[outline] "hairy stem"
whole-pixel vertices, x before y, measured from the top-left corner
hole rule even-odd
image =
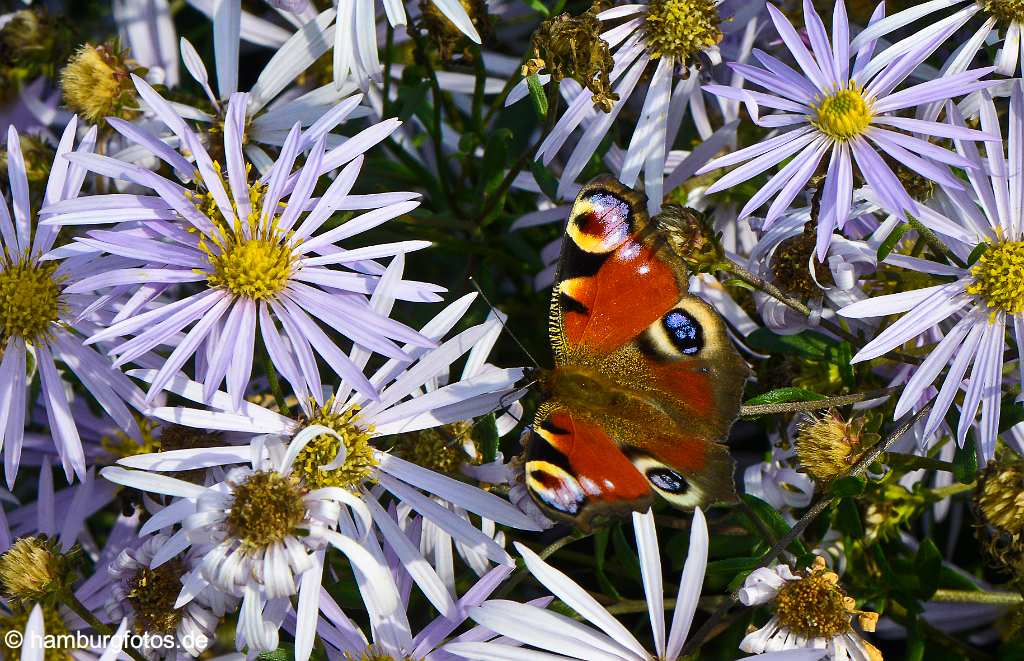
[[[748,417],[770,414],[787,413],[818,410],[838,407],[888,396],[901,390],[896,387],[824,398],[819,400],[753,405],[741,407],[741,416]]]

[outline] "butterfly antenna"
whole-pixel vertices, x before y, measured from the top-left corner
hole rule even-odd
[[[469,281],[485,302],[495,314],[495,315],[502,327],[519,347],[522,351],[538,370],[543,369],[538,362],[526,348],[520,340],[511,330],[507,325],[500,311],[494,306],[473,277],[469,276]]]

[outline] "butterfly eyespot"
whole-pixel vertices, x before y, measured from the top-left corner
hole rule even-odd
[[[670,469],[662,467],[649,468],[646,472],[646,478],[656,487],[665,492],[673,494],[685,494],[689,488],[689,483],[682,475]]]
[[[667,313],[662,318],[662,325],[668,337],[678,351],[685,355],[693,355],[699,352],[704,346],[704,339],[702,326],[690,313],[679,308],[675,308]]]

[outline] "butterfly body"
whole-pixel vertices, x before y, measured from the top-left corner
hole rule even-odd
[[[552,299],[551,332],[556,367],[538,376],[543,398],[527,440],[525,477],[532,496],[550,515],[587,527],[594,515],[612,515],[648,507],[658,493],[680,508],[734,500],[733,462],[720,442],[736,417],[748,369],[726,337],[723,322],[708,304],[687,293],[687,277],[665,234],[672,229],[655,225],[646,217],[644,197],[605,177],[585,186],[576,201],[567,229]]]

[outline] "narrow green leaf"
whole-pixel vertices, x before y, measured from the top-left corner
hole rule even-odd
[[[785,387],[772,390],[749,399],[743,404],[748,406],[752,405],[769,404],[809,401],[816,401],[824,399],[824,396],[809,390],[797,387]]]
[[[791,527],[781,515],[768,503],[750,494],[742,494],[741,498],[768,529],[771,530],[776,540],[780,539],[790,532]],[[808,550],[802,541],[797,538],[788,548],[797,555],[807,554]],[[754,534],[759,534],[757,527],[747,528]]]
[[[969,436],[965,442],[963,448],[957,448],[954,457],[954,476],[960,483],[969,483],[974,481],[978,468],[977,455],[973,438]]]
[[[932,540],[926,536],[919,545],[914,564],[920,587],[918,596],[923,600],[927,600],[931,598],[939,587],[939,580],[941,576],[942,556]]]
[[[546,17],[551,15],[550,11],[544,3],[540,0],[526,0],[527,4],[535,11]]]
[[[898,242],[911,227],[909,224],[904,223],[896,227],[886,238],[880,245],[877,251],[877,258],[879,262],[883,261],[892,251]]]
[[[472,438],[481,452],[484,464],[495,461],[498,449],[499,437],[495,419],[495,415],[492,413],[484,417],[478,419],[474,424],[472,432]]]
[[[847,476],[837,480],[830,485],[828,490],[831,495],[843,498],[858,496],[864,492],[867,482],[864,476]]]
[[[548,111],[548,105],[545,91],[537,74],[533,74],[527,77],[527,84],[530,96],[535,110],[538,116],[542,120],[546,118]]]
[[[778,335],[766,328],[759,328],[747,337],[747,344],[755,349],[771,353],[783,353],[796,354],[819,359],[826,359],[828,347],[836,345],[836,341],[821,334],[810,331],[805,331],[792,335]]]
[[[835,524],[838,529],[848,536],[857,539],[863,537],[864,531],[859,509],[852,498],[842,498],[837,507],[835,517]]]

